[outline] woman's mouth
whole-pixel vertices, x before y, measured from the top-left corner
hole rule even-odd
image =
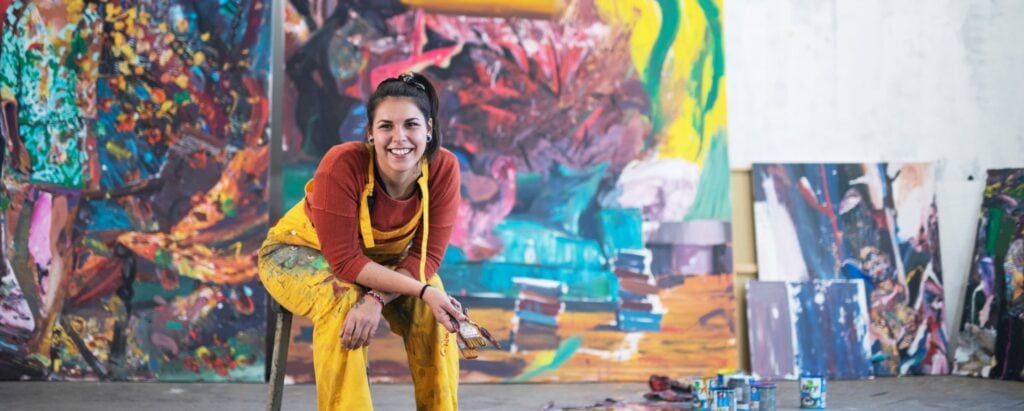
[[[411,148],[390,148],[392,149],[388,149],[388,150],[392,155],[399,156],[404,156],[409,154],[414,150]]]

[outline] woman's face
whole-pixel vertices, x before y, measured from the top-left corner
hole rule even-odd
[[[370,135],[373,139],[373,143],[378,164],[383,174],[388,175],[411,173],[418,173],[420,160],[423,156],[427,147],[427,138],[431,133],[432,125],[424,116],[412,99],[400,97],[387,97],[377,105],[370,128]]]

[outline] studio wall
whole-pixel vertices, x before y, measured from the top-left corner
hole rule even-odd
[[[1021,167],[1024,148],[1024,118],[1017,113],[1024,104],[1024,50],[1017,45],[1024,36],[1024,4],[1011,1],[941,1],[924,4],[873,0],[856,2],[772,0],[765,1],[729,0],[723,10],[729,103],[730,159],[733,168],[747,169],[752,163],[934,162],[941,237],[947,324],[950,347],[955,347],[974,246],[987,169]]]

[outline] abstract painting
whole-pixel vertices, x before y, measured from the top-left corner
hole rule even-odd
[[[988,171],[971,269],[968,278],[958,346],[955,353],[955,374],[1024,381],[1024,169],[997,169]]]
[[[0,204],[0,380],[262,381],[265,367],[266,297],[256,277],[254,255],[266,233],[268,221],[267,83],[269,76],[269,1],[55,1],[35,2],[1,1],[0,91],[4,150]]]
[[[864,282],[859,280],[813,280],[804,282],[752,281],[747,284],[747,310],[752,370],[759,378],[796,380],[802,373],[822,374],[831,379],[863,379],[874,375],[871,360],[871,343],[868,334],[868,308]]]
[[[933,165],[929,164],[866,163],[862,164],[755,164],[753,168],[755,224],[759,274],[760,280],[795,281],[838,279],[863,280],[868,298],[874,375],[948,374],[947,341],[944,315],[945,311]]]
[[[462,362],[462,382],[643,381],[654,371],[676,375],[711,374],[736,365],[724,65],[721,0],[532,0],[518,1],[473,0],[291,1],[285,17],[286,81],[282,209],[298,201],[321,156],[334,144],[365,139],[365,100],[380,81],[406,71],[422,72],[439,88],[445,146],[459,157],[463,198],[449,248],[439,272],[448,290],[469,307],[471,316],[500,340],[505,350],[484,350],[479,358]],[[369,353],[373,381],[410,381],[403,347],[383,326]],[[287,375],[294,382],[312,382],[309,321],[295,321]]]

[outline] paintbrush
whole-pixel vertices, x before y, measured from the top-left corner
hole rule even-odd
[[[468,309],[461,307],[466,319],[460,321],[452,317],[451,320],[458,323],[457,337],[460,353],[464,359],[474,359],[478,357],[477,349],[490,345],[497,349],[501,349],[500,345],[491,335],[486,329],[469,320]]]

